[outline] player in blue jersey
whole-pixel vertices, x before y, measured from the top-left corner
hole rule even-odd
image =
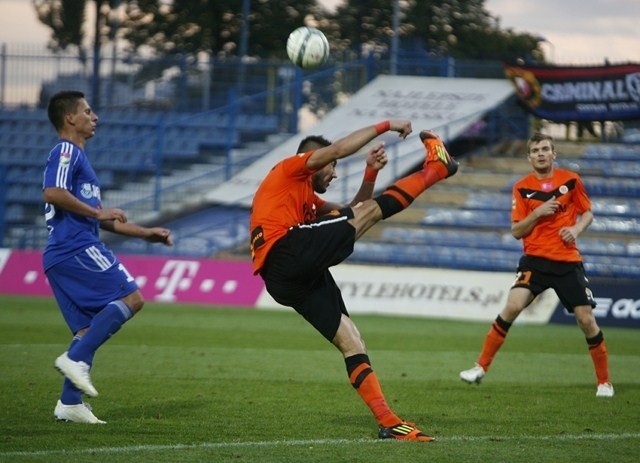
[[[83,402],[83,393],[93,398],[99,394],[92,383],[89,372],[97,349],[119,330],[121,326],[143,307],[144,299],[134,279],[119,260],[99,239],[99,228],[119,234],[172,245],[172,238],[168,229],[157,227],[144,227],[128,222],[124,212],[117,208],[102,208],[99,181],[84,151],[86,141],[95,135],[98,118],[80,91],[64,91],[52,96],[48,106],[48,116],[60,138],[49,154],[44,171],[43,194],[46,224],[49,234],[43,257],[44,270],[63,316],[74,337],[67,350],[55,360],[55,366],[65,377],[61,394],[54,411],[54,416],[59,420],[96,424],[105,422],[96,417],[87,403]]]

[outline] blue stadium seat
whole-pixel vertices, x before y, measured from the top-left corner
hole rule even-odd
[[[466,248],[444,247],[437,245],[410,245],[390,243],[357,242],[352,255],[349,260],[355,262],[382,262],[401,265],[471,269],[493,271],[514,271],[521,252],[501,250],[493,250]]]
[[[640,241],[634,240],[627,242],[627,254],[630,256],[640,256]]]
[[[637,265],[637,257],[627,257],[600,255],[590,255],[585,257],[584,265],[588,275],[594,276],[607,277],[630,278],[636,279],[640,277],[640,266]]]
[[[174,247],[159,247],[134,239],[129,239],[112,245],[113,249],[125,252],[141,252],[145,253],[152,252],[156,254],[197,256],[210,255],[229,249],[248,242],[249,237],[248,222],[248,211],[243,208],[227,206],[213,206],[170,222],[164,225],[170,228],[175,239]]]
[[[640,145],[614,144],[590,144],[585,150],[584,157],[588,159],[602,159],[622,161],[624,160],[633,161],[638,161],[640,158]]]
[[[629,217],[640,217],[640,200],[633,198],[610,198],[596,197],[592,199],[592,210],[596,216]]]
[[[426,215],[420,222],[424,225],[475,228],[508,229],[510,226],[510,211],[490,210],[449,209],[441,208],[429,208]]]
[[[595,232],[630,234],[640,234],[640,219],[636,218],[628,218],[620,217],[616,218],[608,217],[596,216],[592,224],[590,225],[589,230]]]
[[[611,176],[620,177],[640,178],[640,153],[635,160],[616,160],[613,163],[611,159],[593,158],[569,159],[562,159],[557,161],[558,166],[579,172],[582,176],[589,175]]]
[[[589,177],[584,177],[583,181],[587,190],[591,196],[612,196],[636,198],[640,197],[640,180],[636,179],[621,178]]]
[[[521,250],[521,243],[512,237],[510,233],[503,233],[492,231],[462,230],[455,230],[455,232],[446,232],[446,242],[443,244],[443,231],[425,228],[389,227],[384,227],[381,232],[380,237],[384,242],[413,244],[429,244],[440,243],[445,246],[487,249],[493,248],[496,249]]]
[[[24,204],[37,204],[42,203],[42,185],[14,183],[9,185],[8,184],[5,201],[9,203]]]
[[[469,194],[465,203],[465,207],[470,209],[493,210],[511,211],[511,194],[502,192],[483,192],[473,192]]]
[[[348,259],[353,262],[370,263],[384,263],[402,265],[468,269],[488,271],[514,271],[521,255],[521,251],[510,250],[469,248],[443,247],[439,245],[410,245],[394,243],[370,242],[356,242],[353,255]],[[614,276],[636,278],[640,277],[640,268],[637,264],[637,257],[627,257],[593,254],[585,255],[585,268],[590,276],[609,277]]]
[[[10,204],[7,208],[5,212],[5,220],[9,223],[24,223],[27,219],[27,215],[25,211],[25,207],[21,204]]]
[[[626,241],[600,238],[594,238],[580,237],[578,240],[578,247],[583,255],[598,255],[621,256],[628,256],[628,247]]]
[[[13,166],[8,168],[7,175],[7,183],[20,183],[37,184],[42,183],[43,173],[43,169],[35,167],[27,166]]]

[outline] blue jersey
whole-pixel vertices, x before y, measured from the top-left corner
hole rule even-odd
[[[71,142],[61,139],[49,153],[44,172],[43,188],[55,187],[67,190],[76,198],[94,208],[101,208],[100,189],[98,179],[83,150]],[[100,243],[99,232],[99,222],[96,218],[83,216],[64,210],[56,209],[54,205],[47,203],[45,207],[45,220],[49,233],[43,256],[44,271],[54,265],[77,254],[87,248]]]

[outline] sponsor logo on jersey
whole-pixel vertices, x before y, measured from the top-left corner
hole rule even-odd
[[[86,199],[97,198],[99,201],[101,198],[100,189],[98,186],[87,183],[83,183],[81,187],[80,192],[81,196]]]

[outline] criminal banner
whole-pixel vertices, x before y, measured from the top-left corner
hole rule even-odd
[[[569,66],[534,66],[504,65],[505,75],[511,82],[519,98],[526,107],[537,117],[557,122],[582,121],[611,121],[640,119],[640,64],[631,64],[581,67]]]

